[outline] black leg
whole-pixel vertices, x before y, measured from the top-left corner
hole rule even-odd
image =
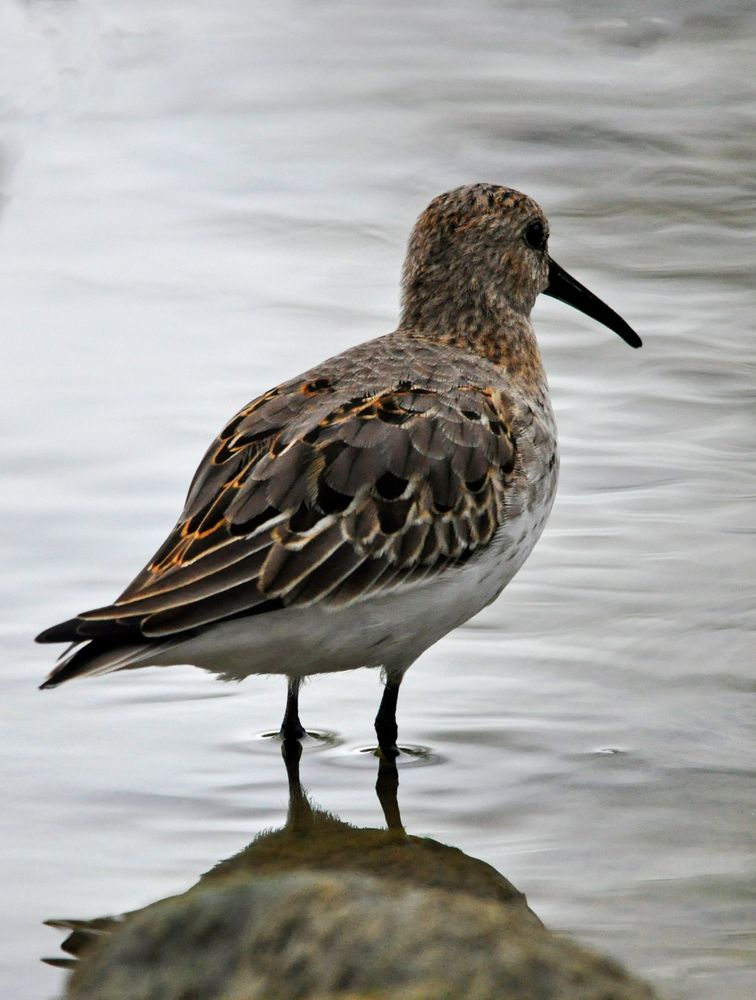
[[[298,713],[298,697],[302,679],[289,678],[286,708],[280,730],[280,734],[285,741],[296,740],[302,740],[307,734],[301,724]]]
[[[379,747],[386,757],[392,759],[399,755],[397,744],[398,729],[396,719],[396,710],[401,677],[397,679],[389,678],[386,682],[383,695],[375,721],[375,728],[378,739]]]

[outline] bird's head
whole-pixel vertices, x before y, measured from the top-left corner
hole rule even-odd
[[[641,346],[641,340],[622,318],[562,269],[548,254],[549,224],[540,206],[526,194],[493,184],[473,184],[450,191],[435,198],[420,216],[410,237],[403,273],[402,326],[426,331],[490,327],[507,310],[528,317],[539,292],[558,298],[607,326],[633,347]]]

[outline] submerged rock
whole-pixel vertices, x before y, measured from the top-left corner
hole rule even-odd
[[[260,835],[242,852],[215,867],[187,892],[118,919],[52,922],[71,931],[63,949],[76,958],[56,961],[74,967],[67,991],[68,1000],[460,1000],[651,1000],[654,992],[615,963],[548,931],[527,905],[524,895],[491,866],[435,841],[404,834],[396,801],[397,774],[394,766],[383,764],[377,787],[390,829],[358,829],[312,807],[299,785],[298,758],[287,760],[290,785],[290,813],[285,828]]]
[[[363,874],[299,872],[253,878],[237,877],[220,886],[208,886],[190,898],[178,897],[155,905],[129,919],[109,940],[102,941],[76,969],[67,995],[74,1000],[187,1000],[191,998],[254,1000],[376,997],[409,1000],[460,1000],[650,1000],[652,992],[613,963],[545,930],[527,917],[525,908],[477,898],[460,891],[417,888]]]

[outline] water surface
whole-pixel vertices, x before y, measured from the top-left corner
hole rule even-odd
[[[401,770],[404,825],[485,860],[513,882],[547,924],[619,958],[673,999],[751,998],[756,954],[753,882],[754,428],[753,52],[756,22],[751,4],[655,4],[387,3],[376,9],[336,2],[208,5],[196,1],[4,3],[0,83],[0,271],[3,663],[2,982],[4,995],[46,1000],[60,994],[62,974],[37,961],[60,943],[43,919],[117,913],[188,888],[202,872],[283,821],[288,797],[277,745],[258,736],[278,723],[285,693],[281,679],[254,678],[237,687],[190,668],[117,675],[38,694],[52,651],[30,643],[38,629],[115,597],[161,541],[178,514],[189,479],[211,437],[237,407],[286,376],[396,324],[399,272],[408,228],[432,195],[461,183],[486,179],[525,189],[543,205],[552,221],[552,255],[626,317],[646,341],[640,353],[560,303],[544,301],[534,311],[560,430],[563,476],[550,524],[529,561],[499,602],[422,656],[403,685],[399,719],[403,740],[432,748],[430,764]],[[303,720],[336,738],[305,751],[302,777],[320,805],[359,826],[381,824],[368,745],[380,690],[375,674],[316,678],[302,694]]]

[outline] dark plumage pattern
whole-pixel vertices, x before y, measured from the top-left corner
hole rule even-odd
[[[240,615],[323,601],[338,607],[382,589],[427,576],[465,560],[488,543],[504,517],[507,487],[515,474],[517,457],[512,419],[524,417],[493,390],[460,384],[449,364],[428,366],[427,345],[419,340],[401,345],[407,368],[425,378],[396,379],[393,386],[374,391],[370,384],[383,359],[389,361],[399,346],[391,335],[342,355],[338,368],[332,361],[253,400],[230,420],[208,451],[193,480],[181,518],[153,559],[113,604],[80,615],[41,634],[40,641],[159,639]]]

